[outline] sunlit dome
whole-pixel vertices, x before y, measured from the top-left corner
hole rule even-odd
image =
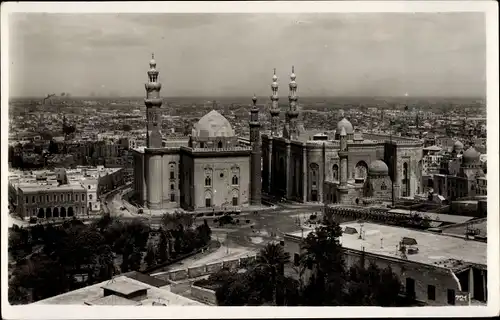
[[[195,125],[193,131],[193,135],[197,137],[231,137],[236,136],[234,132],[231,125],[227,119],[218,112],[214,110],[203,116]]]
[[[381,160],[377,160],[373,162],[372,162],[369,167],[369,174],[372,175],[388,175],[388,170],[389,172],[388,166]]]
[[[339,133],[343,130],[341,129],[344,128],[347,134],[353,134],[354,132],[352,124],[345,118],[342,119],[342,120],[337,123],[337,131],[335,132]]]

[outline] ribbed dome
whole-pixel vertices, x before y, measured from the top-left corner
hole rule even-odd
[[[381,160],[377,160],[373,162],[372,162],[369,167],[369,174],[372,175],[388,175],[388,170],[389,172],[388,166]]]
[[[235,134],[229,121],[223,116],[218,112],[214,110],[202,117],[194,127],[193,135],[199,137],[233,137]]]
[[[480,157],[480,153],[473,147],[471,146],[470,148],[466,150],[463,154],[462,159],[463,164],[472,164],[479,161]]]
[[[342,130],[342,128],[344,128],[347,134],[353,134],[354,132],[352,124],[345,118],[342,119],[342,120],[337,123],[337,129],[336,133],[340,133]]]
[[[453,150],[457,151],[465,149],[464,148],[463,142],[462,144],[461,142],[457,140],[454,144],[453,146]]]

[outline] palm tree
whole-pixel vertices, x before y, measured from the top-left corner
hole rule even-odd
[[[283,271],[284,265],[290,261],[290,254],[284,251],[283,247],[278,243],[268,243],[260,252],[257,258],[257,267],[261,268],[265,271],[271,276],[270,283],[272,287],[273,298],[273,302],[276,303],[277,280],[284,276]]]

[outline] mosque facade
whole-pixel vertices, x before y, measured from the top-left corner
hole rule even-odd
[[[299,202],[312,202],[356,204],[363,198],[388,198],[411,197],[421,192],[421,184],[423,144],[420,140],[403,137],[395,137],[366,134],[356,131],[351,123],[345,118],[339,120],[334,135],[320,134],[309,137],[307,132],[298,129],[297,120],[297,107],[298,101],[296,76],[292,68],[289,85],[289,107],[285,114],[285,122],[281,131],[279,118],[280,114],[277,75],[273,75],[270,115],[271,130],[269,134],[262,135],[262,148],[263,162],[262,181],[263,191],[271,196]]]
[[[260,170],[261,157],[260,150],[260,125],[258,118],[257,98],[253,97],[253,106],[249,123],[251,133],[250,146],[241,146],[229,121],[214,109],[201,118],[194,126],[188,141],[166,141],[162,139],[160,111],[161,101],[160,95],[161,85],[158,81],[158,70],[153,56],[148,73],[149,80],[146,85],[147,147],[134,149],[135,176],[134,197],[138,204],[151,209],[159,209],[182,208],[186,210],[195,211],[200,209],[238,207],[254,204],[260,204],[261,185]]]
[[[280,129],[279,87],[275,69],[271,85],[270,134],[261,135],[255,96],[249,119],[250,133],[250,146],[241,145],[228,120],[215,110],[208,113],[195,124],[189,139],[182,143],[163,140],[161,132],[161,85],[158,80],[158,72],[154,58],[150,62],[145,103],[147,111],[147,147],[134,149],[135,173],[135,199],[139,204],[151,209],[182,208],[188,210],[261,205],[261,193],[300,202],[349,203],[358,203],[361,198],[389,198],[410,197],[420,192],[421,185],[423,144],[420,140],[400,137],[384,137],[357,132],[346,118],[339,121],[334,135],[321,134],[309,137],[298,120],[299,115],[296,77],[293,67],[290,77],[288,103],[284,125]]]

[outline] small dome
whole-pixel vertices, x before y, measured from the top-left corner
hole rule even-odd
[[[389,172],[388,166],[381,160],[377,160],[373,162],[372,162],[369,167],[369,174],[372,175],[388,175],[388,170]]]
[[[200,119],[194,126],[193,135],[199,137],[231,137],[236,136],[234,132],[231,125],[227,119],[218,112],[213,110]]]
[[[354,132],[352,124],[345,118],[342,119],[342,120],[337,123],[337,131],[339,134],[342,130],[342,128],[344,128],[347,134],[353,134]]]
[[[277,78],[276,74],[274,74],[272,80],[273,78],[273,82],[276,82],[278,80],[278,76]]]
[[[465,149],[464,148],[463,142],[462,144],[461,142],[457,140],[454,144],[453,146],[453,150],[457,151]]]
[[[278,84],[275,80],[271,85],[272,88],[278,88]]]
[[[296,77],[296,76],[294,72],[292,72],[290,76],[291,81],[295,81]]]
[[[480,153],[473,147],[472,146],[464,152],[462,156],[462,160],[463,164],[472,164],[479,161],[480,157]]]

